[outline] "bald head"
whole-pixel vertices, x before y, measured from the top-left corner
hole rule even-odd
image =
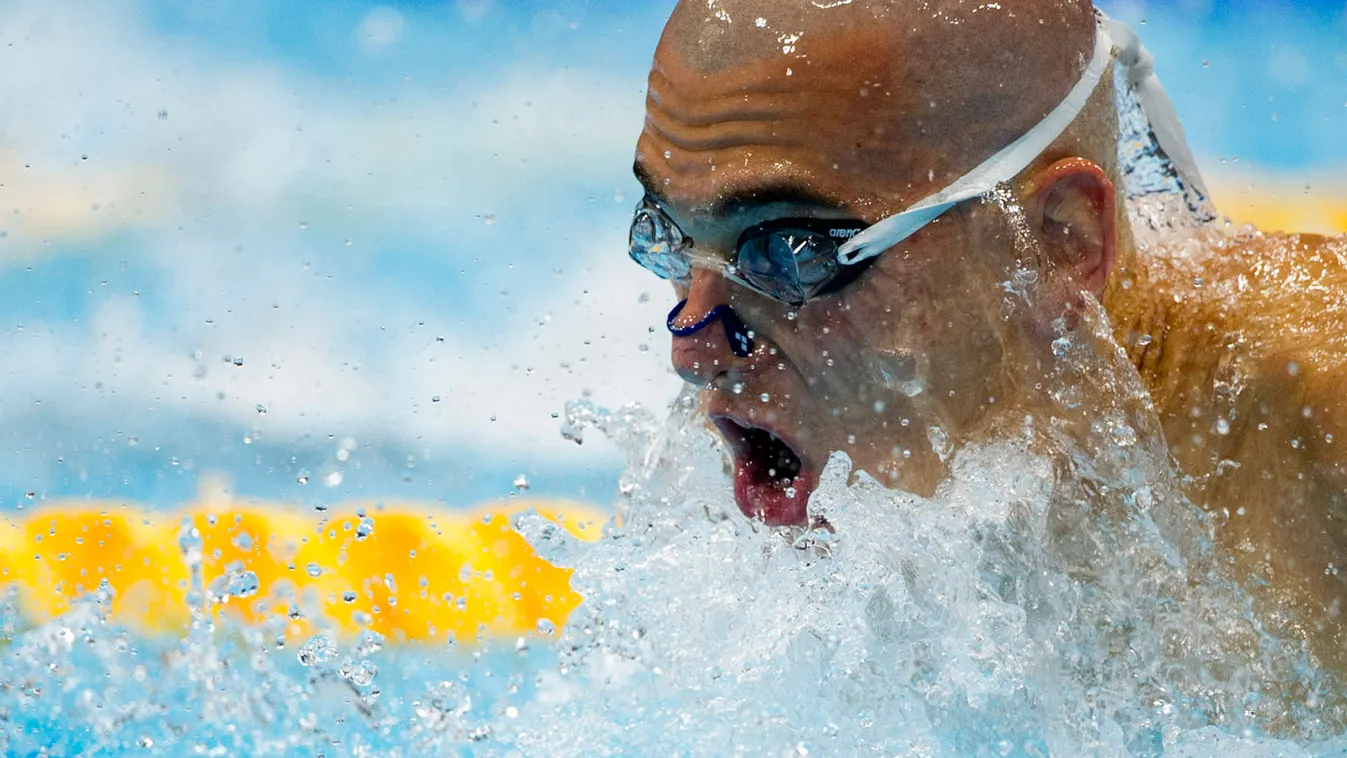
[[[999,4],[967,0],[687,0],[678,4],[664,35],[688,63],[714,70],[773,55],[791,56],[791,38],[808,35],[848,34],[859,28],[881,29],[909,50],[943,53],[928,46],[954,44],[956,49],[942,51],[945,56],[964,51],[982,52],[984,59],[1033,52],[1033,57],[1055,62],[1057,68],[1071,68],[1088,50],[1093,34],[1093,8],[1090,0],[1008,0]],[[928,61],[941,55],[927,55]]]
[[[689,168],[712,149],[733,148],[734,144],[791,145],[797,158],[844,170],[882,171],[883,187],[874,187],[876,198],[916,200],[923,190],[936,190],[1025,133],[1059,103],[1090,62],[1096,30],[1090,0],[751,0],[685,0],[678,5],[659,44],[652,74],[647,128],[675,156],[681,147]]]

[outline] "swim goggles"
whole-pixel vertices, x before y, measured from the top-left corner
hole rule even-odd
[[[868,226],[864,222],[823,219],[782,219],[752,226],[742,234],[731,261],[721,267],[724,277],[766,296],[797,307],[814,297],[840,288],[860,274],[859,264],[879,256],[962,202],[988,195],[1001,183],[1018,175],[1058,138],[1079,115],[1108,69],[1115,47],[1133,93],[1150,123],[1155,141],[1181,179],[1203,199],[1208,195],[1174,108],[1153,70],[1154,59],[1130,28],[1098,12],[1094,56],[1081,77],[1060,104],[1028,132],[941,191],[919,201],[906,210]],[[629,241],[629,254],[637,263],[663,278],[687,285],[691,277],[693,243],[648,195],[635,210]]]
[[[863,267],[842,265],[838,257],[840,246],[868,226],[864,221],[803,218],[776,219],[749,227],[739,237],[733,256],[728,263],[710,261],[726,279],[783,303],[800,306],[812,298],[844,286],[861,273]],[[650,197],[646,195],[636,209],[630,233],[629,255],[641,266],[661,277],[687,287],[691,282],[694,243]]]

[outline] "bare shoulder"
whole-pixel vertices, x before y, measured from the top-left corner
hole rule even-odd
[[[1347,381],[1347,236],[1330,237],[1299,234],[1248,234],[1222,239],[1192,253],[1191,267],[1205,278],[1200,282],[1183,281],[1177,295],[1193,299],[1186,313],[1217,325],[1224,344],[1211,344],[1215,384],[1229,388],[1226,414],[1231,420],[1229,437],[1218,443],[1221,457],[1236,461],[1269,488],[1263,495],[1301,511],[1306,507],[1331,520],[1347,517]],[[1334,553],[1331,560],[1347,559],[1347,534],[1339,527],[1319,523],[1315,529],[1340,535],[1315,552]],[[1293,520],[1284,512],[1277,517],[1282,525]],[[1238,485],[1246,494],[1253,483],[1246,480]],[[1308,487],[1296,497],[1289,493]]]
[[[1143,307],[1154,313],[1150,319],[1133,316],[1133,321],[1159,327],[1154,346],[1127,344],[1162,413],[1177,456],[1199,471],[1224,458],[1256,457],[1262,466],[1272,451],[1287,467],[1317,459],[1336,471],[1347,472],[1347,236],[1253,233],[1230,235],[1211,233],[1138,251],[1144,281],[1137,282],[1138,295],[1122,311]],[[1271,447],[1255,451],[1244,443],[1255,437]]]
[[[1247,234],[1208,240],[1208,244],[1157,253],[1156,272],[1168,277],[1171,324],[1186,337],[1177,342],[1189,347],[1189,365],[1203,367],[1188,373],[1190,392],[1163,409],[1171,448],[1191,473],[1201,476],[1192,495],[1212,512],[1220,514],[1217,538],[1230,550],[1237,577],[1255,579],[1256,595],[1291,610],[1312,629],[1316,653],[1327,664],[1347,672],[1347,630],[1339,617],[1347,598],[1347,580],[1335,567],[1347,565],[1347,355],[1347,238],[1291,234]]]
[[[1343,443],[1334,449],[1347,458],[1347,381],[1347,236],[1257,233],[1230,237],[1199,252],[1201,268],[1207,278],[1200,288],[1188,285],[1200,311],[1210,314],[1234,338],[1227,343],[1240,360],[1244,384],[1274,395],[1284,414],[1297,410],[1308,426],[1333,439],[1334,432]]]
[[[1249,233],[1234,235],[1213,232],[1137,249],[1138,264],[1116,287],[1109,307],[1121,343],[1127,348],[1161,406],[1172,405],[1185,412],[1209,392],[1212,383],[1230,384],[1232,391],[1264,379],[1333,370],[1347,365],[1347,236]]]
[[[1161,246],[1141,253],[1168,311],[1172,327],[1187,331],[1208,331],[1245,360],[1247,371],[1288,370],[1293,377],[1301,369],[1327,369],[1347,364],[1347,236],[1326,237],[1314,234],[1249,233],[1229,236],[1210,234],[1170,246]]]
[[[1342,363],[1347,356],[1347,267],[1347,236],[1329,237],[1299,234],[1256,234],[1232,238],[1228,244],[1209,252],[1206,264],[1218,278],[1231,306],[1239,309],[1236,318],[1260,344],[1265,356],[1304,359],[1303,366],[1324,368]]]

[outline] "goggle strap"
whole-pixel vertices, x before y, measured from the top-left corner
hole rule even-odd
[[[1101,21],[1108,30],[1119,52],[1119,62],[1125,67],[1129,85],[1148,122],[1159,147],[1184,182],[1197,192],[1203,201],[1210,197],[1187,141],[1185,132],[1170,99],[1154,71],[1154,57],[1141,43],[1137,35],[1127,26],[1100,13]]]
[[[852,265],[876,256],[904,240],[960,202],[985,193],[978,192],[969,196],[944,201],[935,205],[916,207],[890,217],[862,231],[840,247],[836,257],[842,265]]]
[[[838,254],[839,261],[849,265],[880,254],[902,241],[957,203],[985,195],[993,190],[997,184],[1018,174],[1059,137],[1082,110],[1100,81],[1111,59],[1112,41],[1106,29],[1101,25],[1097,29],[1094,56],[1081,77],[1064,99],[1044,119],[1023,135],[940,192],[927,198],[908,210],[879,222],[843,245]]]
[[[1065,99],[1031,130],[942,191],[923,200],[908,210],[885,219],[858,234],[838,250],[838,261],[848,266],[878,255],[898,244],[958,203],[988,194],[1001,182],[1018,175],[1062,135],[1083,109],[1110,65],[1115,34],[1120,45],[1119,62],[1126,67],[1129,81],[1156,137],[1158,144],[1183,179],[1205,198],[1207,193],[1173,106],[1153,70],[1154,59],[1130,28],[1098,12],[1098,23],[1094,57]]]

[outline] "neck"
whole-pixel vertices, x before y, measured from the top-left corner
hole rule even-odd
[[[1156,375],[1168,357],[1166,350],[1170,342],[1175,302],[1168,278],[1150,261],[1144,260],[1129,240],[1126,250],[1119,250],[1119,266],[1111,278],[1102,298],[1105,311],[1108,315],[1114,337],[1142,376],[1148,386],[1153,386]]]
[[[1226,414],[1231,398],[1221,395],[1223,358],[1229,355],[1224,316],[1209,287],[1203,288],[1204,261],[1178,251],[1172,254],[1163,250],[1138,250],[1129,244],[1104,294],[1103,303],[1115,338],[1139,373],[1164,428],[1172,452],[1188,474],[1199,475],[1210,465],[1213,440],[1210,435],[1217,416]]]

